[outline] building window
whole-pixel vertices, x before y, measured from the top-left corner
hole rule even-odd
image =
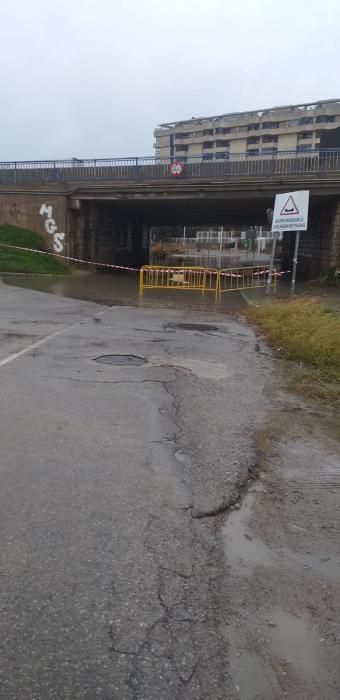
[[[258,123],[252,123],[248,125],[247,126],[247,130],[250,131],[255,130],[259,130],[260,126]]]
[[[265,155],[273,155],[277,153],[277,147],[264,147],[263,149],[262,147],[261,153]]]
[[[245,125],[241,126],[236,126],[231,128],[231,132],[234,133],[246,132],[247,130],[247,126]]]
[[[278,141],[278,136],[276,135],[263,135],[262,138],[262,142],[265,143],[277,143]]]
[[[178,132],[176,133],[175,134],[175,139],[185,139],[190,138],[194,135],[193,132]]]
[[[213,148],[213,142],[203,142],[203,149],[206,149]]]
[[[213,154],[203,154],[203,160],[212,160],[213,158]]]
[[[213,135],[214,131],[213,129],[204,129],[203,134],[205,136],[210,135],[208,136]]]
[[[215,144],[217,148],[220,147],[228,147],[230,144],[231,143],[227,140],[216,140]]]
[[[227,134],[231,132],[231,131],[230,127],[218,127],[215,129],[215,133],[216,135],[221,134]]]
[[[307,144],[302,144],[304,145],[298,145],[297,148],[297,152],[301,152],[310,151],[312,150],[311,146]]]
[[[298,119],[287,120],[287,125],[288,127],[292,127],[299,126],[300,124],[300,120]]]
[[[299,120],[299,125],[302,125],[313,124],[313,117],[301,117]]]
[[[330,123],[335,122],[335,116],[333,115],[320,115],[316,117],[316,122],[319,123]]]
[[[194,136],[196,137],[200,137],[203,136],[203,131],[201,130],[202,131],[198,131],[194,132]]]
[[[247,150],[247,156],[255,156],[259,155],[259,150],[258,148],[256,149],[251,149]]]
[[[313,132],[311,131],[309,132],[302,132],[298,134],[298,138],[299,140],[303,140],[312,139],[313,135]]]
[[[262,129],[270,129],[279,128],[280,124],[279,122],[272,122],[268,121],[270,122],[263,122],[262,125]]]
[[[189,147],[188,145],[184,145],[180,144],[182,145],[176,145],[175,148],[176,153],[179,152],[187,152]]]
[[[229,157],[229,153],[227,152],[219,152],[215,154],[215,159],[228,159]]]
[[[255,144],[259,143],[260,139],[259,137],[248,137],[247,140],[247,145],[250,144]]]

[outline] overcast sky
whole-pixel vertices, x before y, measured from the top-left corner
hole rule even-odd
[[[340,0],[165,0],[2,0],[0,14],[0,96],[0,160],[78,157],[113,157],[153,155],[153,128],[161,122],[275,105],[340,97],[339,62]]]

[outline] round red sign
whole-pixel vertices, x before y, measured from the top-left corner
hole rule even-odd
[[[173,161],[169,166],[170,174],[177,177],[181,175],[183,172],[184,167],[183,163],[182,163],[178,161]]]

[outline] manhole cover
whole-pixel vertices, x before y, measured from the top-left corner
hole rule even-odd
[[[145,364],[146,360],[142,357],[131,355],[112,354],[110,355],[105,355],[95,358],[95,361],[102,364],[124,366],[137,366]]]
[[[184,323],[167,323],[167,328],[182,330],[195,331],[201,332],[218,331],[218,327],[211,325],[206,324]]]

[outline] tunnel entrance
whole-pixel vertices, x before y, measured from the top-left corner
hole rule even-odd
[[[69,253],[72,257],[109,264],[140,268],[143,264],[223,267],[227,265],[257,264],[269,260],[271,239],[266,220],[264,205],[257,203],[251,214],[239,204],[222,201],[195,201],[187,200],[160,201],[102,201],[98,200],[82,201],[79,209],[71,211]]]
[[[149,262],[149,225],[137,214],[129,209],[122,209],[112,204],[94,201],[82,202],[80,210],[71,212],[70,255],[75,258],[120,266],[138,267]]]
[[[232,197],[222,192],[218,198],[207,197],[203,188],[196,198],[189,193],[177,193],[152,191],[110,194],[105,199],[97,193],[90,197],[77,200],[79,206],[71,207],[68,243],[68,254],[76,258],[105,264],[138,268],[146,264],[183,266],[202,266],[222,268],[269,264],[271,254],[272,236],[266,219],[266,210],[273,205],[273,196],[260,191],[247,198],[242,192]],[[301,238],[298,273],[305,277],[316,276],[320,268],[320,252],[327,243],[326,235],[330,224],[325,214],[332,211],[332,202],[313,197],[310,204],[310,229]],[[292,256],[292,235],[284,234],[283,239],[278,242],[276,254],[277,266],[283,261],[283,269],[291,270]]]
[[[239,267],[269,264],[271,254],[273,238],[269,225],[232,227],[226,224],[218,226],[197,226],[151,227],[150,234],[150,263],[154,265],[197,266],[220,268]],[[281,254],[282,241],[278,240],[276,250],[276,257],[279,262]]]

